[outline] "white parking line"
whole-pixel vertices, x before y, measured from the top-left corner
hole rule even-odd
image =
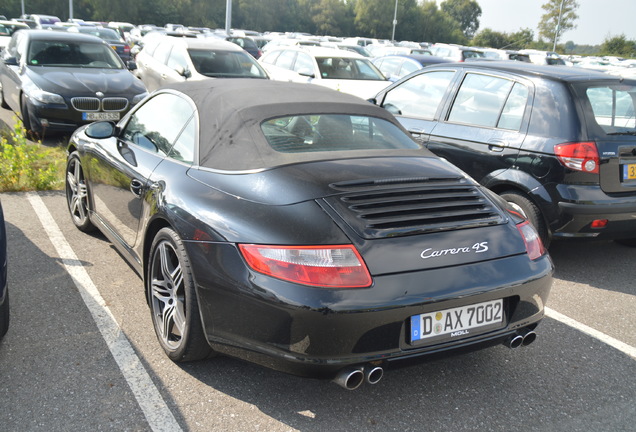
[[[591,336],[612,347],[636,359],[636,348],[601,332],[577,321],[550,308],[546,307],[545,310],[545,315],[561,322]]]
[[[50,240],[54,246],[67,271],[77,287],[107,345],[132,391],[150,426],[153,431],[182,431],[182,430],[128,341],[98,290],[61,231],[40,196],[35,193],[27,193],[27,197]]]

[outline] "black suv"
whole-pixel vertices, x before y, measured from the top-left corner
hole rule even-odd
[[[636,246],[636,81],[587,70],[560,66],[539,66],[516,62],[472,62],[431,66],[403,78],[378,94],[374,102],[395,114],[407,130],[435,153],[447,159],[508,201],[535,225],[546,245],[554,238],[581,237],[615,239],[625,244]]]

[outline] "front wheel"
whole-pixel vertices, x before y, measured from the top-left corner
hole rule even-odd
[[[523,194],[517,191],[512,190],[501,193],[500,195],[504,200],[508,202],[511,206],[531,223],[537,231],[541,240],[545,248],[549,247],[551,240],[548,228],[539,208],[535,203]]]
[[[74,152],[69,155],[67,162],[65,188],[68,207],[74,224],[78,229],[84,232],[92,232],[95,228],[90,219],[89,214],[88,191],[78,152]]]
[[[149,295],[150,306],[155,332],[162,347],[170,359],[176,362],[199,360],[210,356],[213,352],[208,343],[203,331],[190,263],[183,244],[178,235],[171,228],[163,228],[157,234],[152,244],[146,282]]]

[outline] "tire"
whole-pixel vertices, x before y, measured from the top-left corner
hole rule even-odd
[[[636,238],[631,238],[627,239],[621,239],[615,240],[615,242],[625,246],[634,247],[636,247]]]
[[[0,84],[0,106],[5,109],[9,109],[10,108],[5,99],[3,89],[1,83]]]
[[[36,134],[40,132],[33,129],[27,104],[26,99],[23,94],[21,97],[21,112],[23,127],[27,132],[31,132]]]
[[[146,281],[152,319],[157,337],[167,356],[174,362],[196,361],[211,356],[213,352],[206,339],[201,321],[196,293],[190,263],[183,244],[178,235],[171,228],[163,228],[157,234],[152,243]]]
[[[529,220],[531,224],[535,227],[543,244],[546,249],[549,247],[551,241],[551,237],[545,221],[539,209],[533,201],[523,194],[513,190],[500,193],[500,196],[512,206],[516,210]]]
[[[67,161],[65,186],[67,202],[69,211],[74,224],[80,231],[87,232],[95,231],[95,227],[91,221],[89,215],[89,201],[88,192],[82,166],[80,161],[79,154],[75,151],[70,154]]]
[[[9,305],[9,293],[7,288],[4,303],[0,307],[0,341],[7,332],[9,327],[10,316]]]

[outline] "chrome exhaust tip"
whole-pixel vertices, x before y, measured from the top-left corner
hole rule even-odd
[[[365,377],[366,382],[373,385],[378,383],[382,378],[384,373],[383,368],[379,366],[374,366],[369,364],[364,366],[363,370]]]
[[[342,387],[347,390],[354,390],[358,388],[363,383],[365,379],[365,375],[361,367],[349,367],[341,370],[336,376],[333,381]]]
[[[505,343],[506,346],[511,349],[519,348],[523,343],[524,338],[521,334],[516,334],[507,339]]]
[[[523,340],[522,344],[523,346],[527,346],[531,344],[536,340],[537,336],[537,335],[534,331],[530,331],[523,335]]]

